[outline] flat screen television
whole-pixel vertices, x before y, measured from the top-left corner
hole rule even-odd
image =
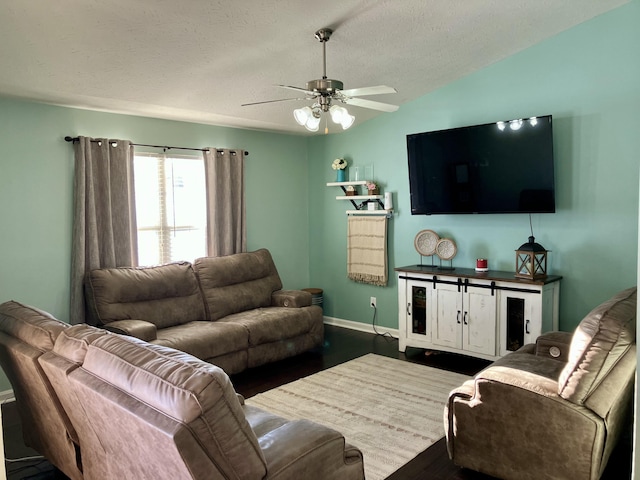
[[[551,115],[535,117],[407,135],[407,144],[411,208],[412,214],[476,214],[511,213],[555,213],[554,159]]]

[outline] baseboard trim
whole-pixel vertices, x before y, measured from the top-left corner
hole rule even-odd
[[[0,392],[0,404],[4,404],[6,403],[15,401],[14,391],[11,389],[3,391]]]
[[[399,330],[377,325],[375,327],[375,331],[373,325],[332,317],[324,316],[323,318],[325,324],[341,327],[373,334],[378,333],[382,334],[387,333],[397,338],[399,334]]]

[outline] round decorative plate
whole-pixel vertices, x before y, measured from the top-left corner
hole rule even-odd
[[[438,240],[436,247],[436,252],[439,258],[443,260],[451,260],[456,255],[457,251],[457,247],[455,243],[452,239],[447,239],[446,238]]]
[[[416,236],[414,241],[414,245],[418,253],[423,256],[430,256],[434,254],[436,249],[437,242],[439,241],[439,237],[437,233],[431,230],[421,230]]]

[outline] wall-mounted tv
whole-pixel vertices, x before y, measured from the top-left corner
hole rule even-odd
[[[555,213],[555,194],[552,116],[543,116],[503,121],[487,124],[448,129],[407,135],[407,144],[411,208],[412,214]]]

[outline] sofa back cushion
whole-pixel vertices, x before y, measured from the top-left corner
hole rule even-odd
[[[147,321],[156,325],[158,329],[186,323],[192,321],[205,319],[204,303],[196,276],[191,264],[187,262],[179,262],[153,267],[125,267],[94,270],[88,273],[85,282],[85,296],[88,312],[87,323],[100,326],[105,325],[113,321],[134,319]]]
[[[215,320],[231,314],[271,305],[271,297],[273,292],[282,289],[282,283],[270,253],[267,249],[261,249],[254,252],[241,253],[219,257],[205,257],[197,259],[194,263],[201,285],[206,304],[208,319]]]
[[[161,415],[158,426],[149,425],[149,431],[153,432],[160,424],[172,420],[183,426],[181,435],[187,434],[192,439],[187,442],[191,445],[195,441],[221,472],[224,478],[242,479],[263,478],[266,473],[266,463],[256,436],[246,420],[242,407],[229,379],[223,370],[185,353],[166,347],[150,344],[134,338],[111,334],[96,338],[89,346],[81,369],[122,392]],[[123,442],[125,450],[127,439],[114,439],[116,443]],[[192,455],[187,451],[186,462]],[[173,442],[181,442],[180,435]],[[106,419],[117,423],[119,419]]]
[[[579,324],[573,335],[569,353],[569,359],[559,378],[558,393],[564,398],[578,404],[584,404],[635,344],[637,289],[633,287],[621,292],[592,310]],[[619,376],[624,382],[629,380],[623,376]]]
[[[26,445],[32,447],[68,476],[75,479],[82,477],[79,467],[76,444],[78,440],[77,434],[52,387],[51,383],[40,366],[39,358],[53,348],[57,337],[70,326],[45,312],[10,300],[0,305],[0,364],[12,384]]]

